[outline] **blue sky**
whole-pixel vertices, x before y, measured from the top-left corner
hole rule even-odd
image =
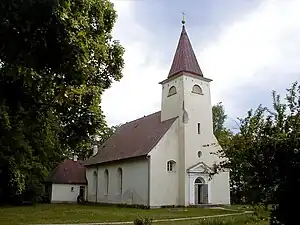
[[[110,125],[123,123],[160,110],[161,94],[161,88],[158,83],[167,77],[181,30],[182,10],[186,15],[186,28],[204,76],[213,79],[211,86],[212,104],[222,101],[229,117],[228,124],[229,128],[236,128],[235,122],[231,121],[239,117],[243,117],[250,108],[255,108],[261,103],[268,106],[271,104],[271,93],[273,89],[283,94],[293,81],[300,80],[300,14],[300,0],[179,0],[113,0],[118,14],[118,19],[113,32],[114,38],[120,40],[126,51],[124,58],[125,60],[124,77],[118,82],[114,82],[111,88],[104,92],[102,104],[102,108]]]

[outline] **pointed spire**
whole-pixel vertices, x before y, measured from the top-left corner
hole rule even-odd
[[[188,72],[194,74],[194,75],[203,76],[202,72],[200,68],[188,36],[184,25],[186,22],[184,16],[184,12],[183,14],[183,18],[182,22],[183,26],[182,27],[182,31],[180,37],[174,57],[172,65],[169,73],[168,78],[177,74],[181,72]]]

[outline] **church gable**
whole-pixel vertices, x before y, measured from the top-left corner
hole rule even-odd
[[[190,173],[202,173],[207,174],[213,172],[212,168],[211,168],[208,166],[203,162],[200,162],[195,165],[187,169],[187,172]]]
[[[116,133],[109,138],[99,149],[98,153],[84,162],[85,166],[125,159],[142,156],[146,156],[155,146],[165,134],[169,129],[177,117],[165,121],[161,121],[161,113],[160,111],[141,118],[124,124],[118,129]]]

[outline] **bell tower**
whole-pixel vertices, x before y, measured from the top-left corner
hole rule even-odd
[[[178,116],[178,140],[179,146],[178,153],[179,157],[178,166],[178,187],[179,205],[186,205],[193,204],[190,196],[193,191],[191,188],[191,179],[188,173],[188,169],[200,163],[209,167],[218,160],[217,156],[210,154],[220,149],[213,132],[212,109],[210,91],[210,85],[211,79],[204,77],[194,52],[185,27],[185,20],[183,20],[181,33],[170,70],[167,78],[161,82],[162,88],[161,115],[161,122]],[[211,202],[210,191],[207,187],[207,203]]]

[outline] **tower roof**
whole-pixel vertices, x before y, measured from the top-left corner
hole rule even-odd
[[[171,68],[169,73],[168,78],[173,76],[181,72],[188,72],[202,77],[203,75],[192,47],[192,46],[189,39],[184,24],[182,27],[182,31],[180,37],[174,57]]]

